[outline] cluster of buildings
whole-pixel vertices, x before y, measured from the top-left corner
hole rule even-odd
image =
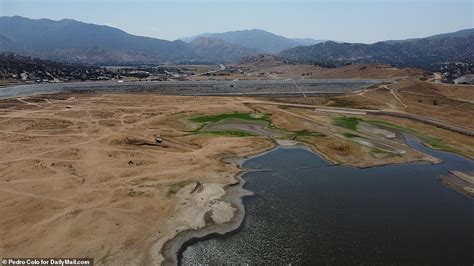
[[[180,68],[147,66],[111,67],[103,67],[91,65],[73,64],[43,60],[36,58],[20,56],[13,54],[2,53],[0,56],[0,85],[26,84],[35,83],[47,83],[77,81],[104,81],[108,80],[151,81],[163,81],[171,78],[174,79],[188,76]]]
[[[474,85],[474,63],[458,62],[453,63],[445,63],[440,66],[441,74],[442,72],[442,82],[449,83],[461,84]]]

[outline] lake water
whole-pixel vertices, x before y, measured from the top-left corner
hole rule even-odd
[[[244,175],[246,189],[255,192],[254,196],[243,198],[247,216],[238,230],[222,236],[209,237],[189,245],[182,254],[181,263],[186,264],[258,263],[275,264],[422,264],[470,265],[474,262],[474,200],[444,186],[436,178],[450,170],[474,171],[474,162],[451,153],[429,150],[407,135],[407,141],[411,146],[441,159],[444,163],[433,165],[425,163],[416,163],[359,169],[346,166],[332,166],[310,151],[300,148],[277,148],[263,155],[246,161],[244,167],[250,169],[267,169],[268,171],[250,172]]]

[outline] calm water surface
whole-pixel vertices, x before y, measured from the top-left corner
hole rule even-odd
[[[182,255],[182,264],[262,263],[283,264],[402,264],[410,263],[427,264],[473,265],[474,260],[474,201],[440,184],[436,177],[450,170],[474,171],[474,162],[456,155],[427,149],[411,137],[407,137],[408,143],[418,149],[442,159],[444,163],[435,165],[418,163],[360,169],[344,166],[331,166],[318,156],[302,148],[277,148],[270,152],[245,162],[244,167],[251,169],[268,169],[269,171],[250,172],[244,175],[246,189],[254,191],[257,195],[244,198],[246,218],[238,230],[228,234],[199,241],[188,246]]]

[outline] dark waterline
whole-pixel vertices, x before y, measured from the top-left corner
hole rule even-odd
[[[407,136],[407,143],[413,147],[443,160],[441,164],[416,163],[359,169],[345,166],[331,166],[318,156],[303,148],[277,148],[270,152],[245,162],[243,167],[251,169],[271,169],[271,171],[249,172],[242,177],[246,180],[245,188],[254,192],[255,196],[243,198],[247,216],[238,230],[223,236],[212,236],[188,246],[183,253],[181,263],[186,264],[258,263],[285,264],[430,264],[471,265],[474,261],[474,201],[463,195],[440,184],[436,178],[441,174],[446,174],[448,170],[474,171],[474,162],[450,153],[431,150],[418,143],[414,138]]]

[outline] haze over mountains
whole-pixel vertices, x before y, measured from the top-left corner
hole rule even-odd
[[[182,41],[169,41],[145,37],[135,36],[118,29],[112,27],[90,24],[68,19],[57,21],[46,19],[34,20],[17,16],[13,17],[0,17],[0,49],[45,58],[57,60],[86,62],[91,63],[118,62],[133,62],[174,61],[190,59],[196,57],[193,51]]]
[[[209,62],[234,62],[240,60],[241,58],[250,56],[258,54],[258,50],[250,48],[245,47],[238,44],[227,42],[223,40],[207,37],[200,37],[192,40],[188,45],[192,48],[199,58],[203,58]]]
[[[308,38],[304,39],[291,39],[281,36],[263,30],[255,29],[250,30],[232,31],[221,33],[206,33],[191,37],[178,39],[187,42],[191,42],[196,39],[204,37],[222,40],[226,42],[240,45],[247,48],[254,49],[260,53],[267,53],[274,54],[285,50],[291,48],[303,45],[311,45],[323,42],[323,40],[316,40]]]
[[[368,44],[326,42],[312,39],[291,39],[261,30],[247,30],[218,33],[209,33],[174,41],[170,41],[132,35],[113,27],[90,24],[68,19],[56,21],[45,19],[31,19],[16,16],[12,17],[0,17],[0,50],[25,55],[60,61],[77,62],[93,64],[193,63],[228,63],[238,61],[242,58],[259,54],[274,54],[296,63],[339,65],[351,63],[365,63],[378,62],[403,67],[417,67],[432,70],[437,68],[440,64],[462,62],[473,65],[474,59],[474,29],[468,29],[452,33],[442,34],[424,38],[394,41],[393,40]]]
[[[462,62],[469,64],[474,64],[474,29],[468,29],[452,33],[446,34],[442,34],[423,38],[407,40],[379,42],[372,44],[344,43],[327,42],[305,47],[298,47],[286,50],[280,53],[279,56],[300,63],[313,63],[320,62],[325,64],[340,65],[351,63],[369,63],[378,62],[403,67],[413,67],[431,70],[437,70],[441,64]]]

